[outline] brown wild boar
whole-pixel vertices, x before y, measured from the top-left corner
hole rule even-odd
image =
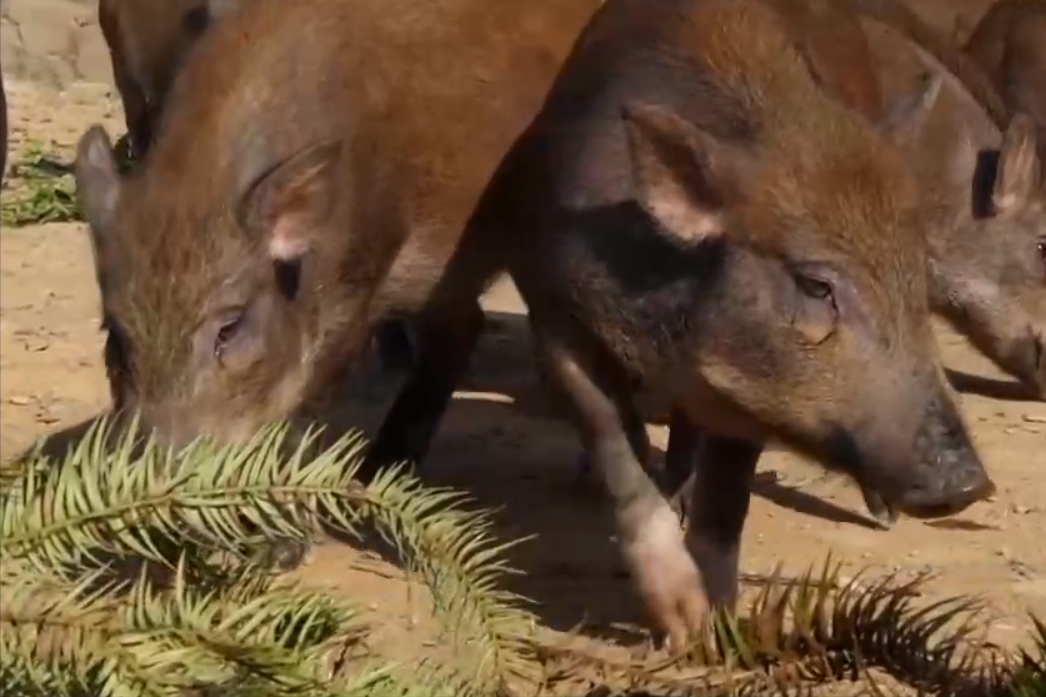
[[[878,128],[819,89],[779,16],[757,0],[608,0],[582,33],[537,117],[508,153],[480,203],[445,279],[454,294],[478,294],[495,267],[505,264],[528,307],[534,339],[547,372],[568,400],[584,447],[611,492],[623,555],[647,607],[676,648],[697,632],[710,604],[730,606],[736,596],[739,543],[755,468],[765,440],[775,438],[849,474],[913,516],[936,516],[963,509],[993,490],[943,376],[930,327],[925,250],[917,183],[891,138],[910,137],[936,98],[937,80],[890,109]],[[649,443],[633,399],[638,389],[659,395],[704,432],[703,457],[715,465],[700,468],[686,541],[665,498],[644,469]]]
[[[1046,190],[1036,172],[1036,140],[1041,153],[1043,135],[1034,132],[1025,116],[1014,110],[1023,106],[999,95],[990,79],[977,64],[925,26],[906,6],[894,0],[852,0],[851,5],[875,21],[865,26],[888,94],[904,93],[929,64],[949,69],[943,92],[919,138],[910,140],[908,150],[927,189],[925,196],[931,204],[928,228],[931,268],[931,307],[991,359],[1041,397],[1046,396]],[[873,515],[886,528],[896,519],[896,512],[865,490],[865,501]]]
[[[830,95],[873,121],[884,117],[884,108],[877,75],[864,31],[856,13],[847,4],[829,0],[761,0],[764,6],[775,11],[785,23],[788,31],[815,80]],[[688,421],[683,413],[669,418],[670,433],[664,468],[654,475],[662,477],[662,486],[684,518],[689,489],[684,485],[693,480],[694,467],[700,464],[694,459],[700,448],[699,434],[686,426]],[[579,469],[579,482],[588,482],[591,476],[591,464],[586,454],[582,452]],[[877,494],[864,492],[866,501],[879,502]]]
[[[107,337],[105,355],[116,409],[141,412],[143,423],[162,441],[179,444],[201,433],[231,440],[246,436],[273,419],[307,419],[352,359],[377,319],[421,306],[441,274],[488,179],[504,153],[533,116],[580,28],[597,6],[597,0],[549,0],[490,4],[482,0],[298,0],[250,3],[211,27],[188,53],[168,95],[162,125],[146,159],[126,177],[119,177],[105,131],[95,126],[81,138],[75,167],[78,192],[91,229]],[[437,387],[452,384],[482,326],[483,315],[474,297],[468,303],[443,306],[420,323],[425,350],[418,363],[436,376]],[[410,418],[413,412],[435,408],[417,388],[402,395],[392,410],[411,430],[383,435],[402,447],[416,443],[423,450],[435,426]]]
[[[1040,163],[1046,162],[1046,59],[1046,0],[999,0],[977,25],[963,49],[993,80],[1011,113],[1021,112],[1029,116],[1038,129]],[[1043,240],[1043,254],[1046,259],[1046,239]]]
[[[110,51],[114,80],[121,97],[128,131],[127,136],[131,153],[136,160],[145,155],[162,111],[164,101],[186,53],[212,22],[235,11],[243,0],[99,0],[99,24]]]

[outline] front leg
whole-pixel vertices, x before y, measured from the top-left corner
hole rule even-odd
[[[706,436],[695,466],[689,520],[687,528],[687,546],[691,551],[704,580],[710,602],[714,605],[732,609],[737,601],[740,540],[751,497],[751,486],[764,444],[744,440]]]
[[[374,440],[358,473],[360,481],[369,482],[385,467],[403,462],[417,465],[426,455],[456,386],[467,369],[471,356],[483,330],[484,314],[478,300],[456,303],[452,308],[437,307],[418,320],[420,352],[413,369]]]
[[[614,380],[614,370],[597,370],[596,361],[584,361],[563,343],[542,334],[536,326],[535,339],[546,363],[550,380],[566,397],[590,461],[604,482],[613,502],[620,546],[634,583],[658,626],[668,634],[669,646],[676,651],[685,648],[691,640],[699,637],[708,616],[708,606],[698,570],[684,543],[676,516],[643,466],[646,444],[645,429],[634,427],[643,423],[622,380]]]
[[[673,408],[670,418],[669,435],[665,457],[662,488],[685,528],[690,500],[692,493],[696,462],[702,443],[702,433],[681,409]]]

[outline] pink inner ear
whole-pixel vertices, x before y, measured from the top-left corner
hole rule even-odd
[[[661,184],[661,190],[651,192],[648,205],[652,213],[675,235],[688,241],[697,242],[720,235],[723,231],[721,213],[697,201],[679,186],[673,183]]]
[[[296,261],[305,255],[309,248],[306,235],[302,229],[303,221],[299,215],[289,214],[284,214],[276,220],[272,229],[269,248],[269,254],[274,260],[286,262]]]

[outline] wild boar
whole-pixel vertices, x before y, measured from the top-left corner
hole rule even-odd
[[[456,246],[478,198],[504,153],[536,112],[562,60],[599,0],[488,3],[483,0],[298,0],[294,2],[252,2],[212,26],[188,52],[166,100],[163,121],[146,159],[125,177],[119,177],[105,130],[94,126],[79,141],[75,171],[80,200],[91,230],[106,335],[105,360],[116,410],[141,412],[141,423],[161,441],[177,444],[204,433],[229,441],[246,436],[270,420],[308,420],[353,359],[374,323],[386,315],[408,314],[424,303]],[[437,386],[452,383],[482,327],[483,315],[474,297],[468,303],[446,305],[420,322],[425,350],[418,363],[438,375]],[[426,445],[435,426],[408,418],[410,435],[388,434],[399,445]],[[407,390],[392,409],[398,416],[433,406]]]
[[[931,116],[940,126],[924,131],[925,137],[913,141],[911,151],[937,205],[931,232],[931,257],[934,273],[932,306],[986,355],[1041,397],[1046,397],[1046,269],[1041,252],[1046,235],[1046,191],[1043,187],[1038,153],[1040,138],[1029,115],[1002,102],[1003,115],[996,116],[995,97],[982,98],[986,91],[979,79],[971,90],[969,77],[980,70],[972,61],[946,82],[946,94]],[[885,83],[903,90],[915,73],[938,61],[938,51],[897,36],[892,23],[884,22],[870,38]],[[945,54],[949,64],[955,64],[954,55]]]
[[[213,22],[235,11],[242,0],[159,0],[148,2],[141,0],[100,0],[98,14],[101,31],[110,51],[114,81],[121,96],[127,128],[127,141],[131,156],[136,160],[145,156],[163,109],[163,104],[186,53]]]
[[[946,81],[946,97],[937,105],[931,118],[940,126],[923,130],[924,137],[912,141],[910,149],[930,188],[929,196],[936,202],[930,233],[933,276],[931,305],[987,356],[1041,397],[1046,398],[1046,267],[1042,256],[1046,232],[1046,193],[1040,171],[1041,135],[1033,128],[1032,103],[1013,97],[1002,99],[976,63],[944,45],[925,45],[911,30],[911,24],[902,27],[888,15],[874,17],[878,27],[870,38],[883,81],[902,91],[927,64],[945,65],[953,76]],[[888,5],[890,0],[874,0],[879,5]]]
[[[930,30],[903,4],[890,0],[851,0],[851,5],[873,22],[864,21],[886,94],[900,95],[930,66],[948,69],[942,96],[930,114],[930,124],[906,147],[926,187],[925,198],[929,203],[928,238],[930,245],[931,307],[1004,371],[1014,376],[1040,397],[1046,396],[1046,195],[1038,169],[1042,137],[1019,110],[1021,104],[1002,97],[978,64]],[[884,528],[890,526],[898,514],[869,491],[864,491],[865,503]]]
[[[828,0],[762,0],[764,6],[778,14],[814,79],[830,95],[869,119],[878,120],[884,116],[884,105],[866,36],[857,15],[846,4]],[[671,415],[658,415],[660,420],[680,424],[671,428],[664,469],[652,473],[661,477],[664,490],[684,518],[687,494],[683,487],[692,476],[700,441],[698,433],[687,433],[686,420],[682,415],[674,421]],[[586,454],[582,452],[578,467],[578,483],[585,484],[590,480],[592,469]]]
[[[533,336],[546,371],[570,403],[581,441],[611,494],[623,556],[651,614],[677,649],[698,632],[710,605],[731,605],[736,597],[739,541],[749,502],[749,485],[765,441],[773,437],[865,483],[907,513],[924,518],[961,510],[993,490],[944,378],[930,326],[925,249],[918,184],[899,150],[888,141],[912,136],[935,101],[939,79],[892,107],[876,127],[818,87],[780,16],[756,0],[607,0],[579,38],[537,117],[508,153],[481,201],[445,278],[449,294],[478,294],[494,270],[506,265],[529,310]],[[685,541],[666,499],[644,469],[649,440],[633,399],[639,389],[659,396],[704,432],[704,456],[717,465],[702,468]]]

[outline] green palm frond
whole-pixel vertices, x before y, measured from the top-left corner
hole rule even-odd
[[[115,442],[103,420],[59,463],[29,463],[0,493],[0,557],[4,566],[0,619],[11,653],[59,663],[114,697],[143,694],[172,695],[217,684],[273,694],[343,694],[392,689],[386,665],[373,674],[321,679],[301,666],[319,666],[334,647],[360,640],[364,630],[351,606],[332,600],[327,594],[274,584],[269,569],[243,551],[280,538],[306,542],[326,525],[357,536],[365,523],[373,523],[396,548],[407,565],[429,587],[445,637],[468,661],[429,668],[428,686],[441,684],[461,694],[490,694],[526,674],[530,615],[517,607],[517,598],[498,589],[499,577],[508,572],[499,555],[506,545],[494,543],[488,515],[461,510],[465,498],[451,491],[426,489],[400,469],[387,472],[366,488],[354,480],[364,441],[353,433],[319,454],[311,433],[290,449],[285,426],[273,426],[242,446],[219,446],[202,439],[177,452],[135,439],[133,428]],[[43,655],[34,652],[41,634],[62,630],[77,651]],[[138,581],[119,583],[118,566],[131,559],[138,561]],[[167,580],[157,581],[156,567],[167,568]]]

